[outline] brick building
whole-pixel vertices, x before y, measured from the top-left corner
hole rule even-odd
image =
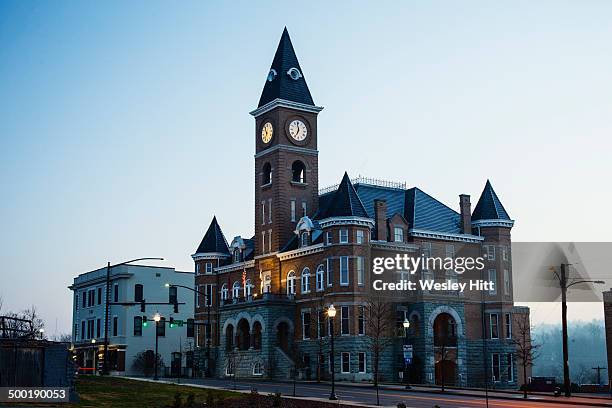
[[[499,387],[516,387],[519,373],[512,343],[513,314],[529,312],[513,306],[510,234],[513,223],[488,180],[473,212],[468,194],[459,196],[459,213],[416,187],[408,188],[403,184],[361,178],[352,180],[345,173],[338,185],[320,190],[318,180],[317,117],[322,108],[314,104],[286,29],[282,35],[257,108],[250,113],[255,119],[255,234],[251,237],[238,236],[228,243],[216,218],[211,223],[193,257],[196,268],[195,286],[204,294],[196,305],[196,319],[199,323],[198,345],[202,351],[200,360],[216,376],[255,376],[288,378],[292,367],[297,366],[300,378],[327,377],[332,366],[338,380],[359,381],[372,379],[372,358],[366,338],[363,309],[371,290],[371,258],[399,254],[455,257],[458,252],[475,255],[488,254],[485,279],[499,282],[498,288],[485,293],[423,292],[411,297],[400,295],[390,297],[399,329],[406,318],[412,323],[407,337],[414,350],[414,358],[409,370],[411,382],[439,383],[443,375],[447,384],[481,386],[485,379]],[[382,380],[393,381],[399,380],[404,364],[402,345],[405,340],[402,333],[383,354]],[[329,325],[324,312],[331,303],[338,311],[335,321],[335,358],[331,361],[329,350]],[[423,278],[462,280],[453,270],[422,270],[418,272]],[[443,333],[448,341],[442,347],[438,340]]]

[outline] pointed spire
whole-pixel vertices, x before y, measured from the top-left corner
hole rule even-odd
[[[333,217],[351,216],[368,218],[368,215],[363,204],[360,199],[347,173],[345,172],[341,182],[333,196],[329,204],[318,218],[323,219]]]
[[[204,253],[217,253],[230,254],[228,245],[223,233],[217,221],[216,216],[214,216],[209,227],[196,251],[197,254]]]
[[[258,108],[276,99],[280,99],[315,106],[307,85],[292,44],[286,26],[284,29],[258,104]]]
[[[489,180],[487,180],[486,184],[477,204],[472,215],[472,221],[485,220],[511,220],[509,216],[495,192]]]

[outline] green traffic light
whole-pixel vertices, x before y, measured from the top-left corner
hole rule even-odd
[[[148,322],[144,321],[146,322],[143,322],[143,326],[146,327],[148,326]]]

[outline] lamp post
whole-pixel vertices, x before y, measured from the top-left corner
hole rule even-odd
[[[152,257],[142,257],[144,258],[139,258],[112,265],[108,261],[106,271],[105,296],[105,304],[104,345],[103,364],[103,368],[102,372],[104,376],[108,374],[108,361],[107,363],[108,345],[109,340],[108,337],[108,320],[109,316],[110,282],[110,275],[111,269],[117,266],[128,264],[134,262],[146,260],[164,260],[164,258]]]
[[[562,304],[562,335],[563,357],[564,387],[564,394],[567,398],[571,396],[571,386],[569,368],[568,332],[567,325],[567,292],[568,288],[574,285],[582,283],[586,283],[605,284],[605,282],[600,280],[579,280],[568,283],[567,269],[572,264],[560,264],[560,276],[552,266],[550,269],[555,275],[559,282],[561,290]]]
[[[40,340],[43,340],[44,336],[44,334],[45,330],[42,328],[38,330],[40,331],[39,332]]]
[[[337,400],[337,397],[335,393],[335,370],[334,347],[334,332],[333,321],[336,314],[336,310],[333,304],[328,307],[327,312],[330,321],[331,343],[331,377],[332,381],[331,388],[331,392],[328,400]]]
[[[408,362],[405,355],[404,356],[404,380],[406,384],[404,388],[408,390],[411,389],[409,382],[409,377]],[[404,344],[408,346],[408,330],[410,326],[410,322],[406,316],[402,324],[404,328],[405,339]]]
[[[158,366],[157,362],[158,348],[159,323],[161,319],[161,315],[157,311],[154,316],[155,326],[155,345],[154,366],[154,380],[158,381]]]

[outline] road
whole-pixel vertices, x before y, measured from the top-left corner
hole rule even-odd
[[[408,408],[431,408],[437,405],[441,408],[452,407],[486,407],[485,397],[408,391],[401,389],[380,389],[380,405],[395,407],[399,402],[404,402]],[[351,386],[336,384],[336,393],[338,398],[344,402],[355,402],[372,405],[376,404],[376,394],[373,387],[363,386]],[[529,408],[568,408],[572,406],[588,406],[584,404],[576,404],[558,403],[530,400],[523,400],[518,394],[516,399],[489,398],[488,407]],[[240,380],[236,382],[236,389],[243,390],[249,390],[255,388],[260,392],[280,392],[284,395],[293,396],[293,384],[282,382]],[[296,387],[296,397],[329,398],[330,384],[303,383],[297,382]],[[234,385],[231,380],[211,379],[181,379],[181,383],[188,383],[232,389]],[[609,404],[612,408],[612,400],[598,400]],[[586,401],[580,398],[580,402]]]

